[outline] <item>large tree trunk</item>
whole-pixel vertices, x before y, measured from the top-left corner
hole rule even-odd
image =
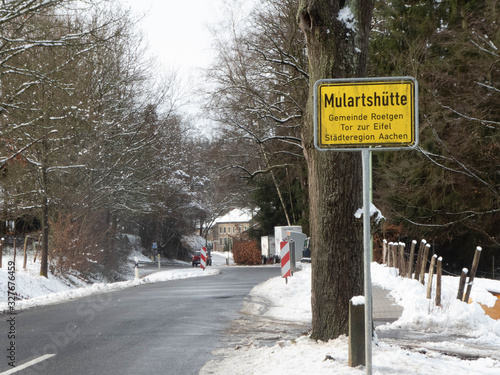
[[[313,140],[314,128],[313,88],[317,79],[358,77],[364,75],[368,48],[368,35],[373,5],[372,1],[302,0],[300,4],[298,18],[300,26],[305,34],[309,60],[310,77],[309,98],[304,120],[303,136],[304,148],[309,172],[310,224],[312,268],[312,335],[313,339],[328,340],[348,333],[348,312],[349,300],[354,296],[363,294],[363,246],[362,223],[353,216],[362,205],[362,177],[360,152],[316,151]],[[339,12],[345,5],[350,7],[356,21],[354,30],[345,22],[339,19]]]

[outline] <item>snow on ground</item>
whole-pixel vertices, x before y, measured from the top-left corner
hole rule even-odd
[[[19,298],[15,303],[16,311],[43,305],[58,303],[95,294],[114,291],[130,287],[146,284],[193,277],[201,277],[214,275],[220,273],[220,269],[209,267],[204,271],[199,267],[186,267],[156,272],[141,278],[141,270],[139,266],[139,279],[132,278],[126,281],[111,283],[95,283],[90,286],[76,277],[69,277],[70,280],[59,278],[50,273],[49,278],[39,276],[40,264],[38,260],[35,264],[32,259],[28,259],[26,269],[23,269],[23,255],[19,253],[16,257],[16,265],[14,277],[14,290]],[[3,266],[0,270],[0,312],[8,310],[8,299],[9,261],[13,260],[12,254],[3,255]],[[139,262],[152,262],[139,252],[133,252],[130,259],[138,258]],[[130,275],[134,275],[132,265]],[[179,262],[186,266],[186,262]]]
[[[498,348],[500,344],[500,322],[487,317],[477,303],[468,304],[455,300],[458,288],[458,277],[443,277],[442,289],[443,301],[442,308],[435,307],[425,296],[425,288],[415,280],[404,279],[397,276],[395,270],[373,263],[372,268],[372,282],[391,291],[391,294],[404,309],[403,316],[398,321],[378,328],[395,330],[403,328],[425,332],[432,330],[439,332],[446,332],[459,340],[434,344],[435,351],[423,349],[419,350],[411,350],[386,343],[382,339],[372,346],[372,374],[441,374],[451,372],[455,375],[486,374],[500,374],[500,360],[486,357],[475,360],[464,360],[455,356],[442,354],[452,345],[464,347],[485,345]],[[289,375],[310,374],[364,374],[367,370],[363,367],[354,368],[348,367],[348,338],[343,337],[327,342],[316,342],[305,335],[294,340],[278,341],[274,347],[252,345],[244,347],[231,348],[223,351],[223,360],[208,362],[199,374],[238,375],[261,375],[281,373]],[[290,278],[287,284],[279,277],[271,279],[253,289],[251,295],[270,300],[273,305],[264,315],[268,317],[293,322],[311,322],[310,292],[311,288],[311,265],[303,265],[303,269]],[[482,280],[474,284],[472,298],[491,305],[495,299],[485,290],[500,287],[500,281]]]
[[[454,375],[471,374],[500,374],[500,361],[491,357],[468,360],[444,354],[449,346],[500,347],[500,322],[487,317],[476,302],[466,304],[455,299],[459,279],[455,277],[443,277],[442,307],[435,307],[433,302],[425,298],[425,288],[416,281],[398,277],[395,270],[373,263],[372,268],[372,282],[388,290],[394,298],[404,309],[402,317],[394,323],[376,328],[380,330],[407,329],[424,332],[441,332],[459,339],[452,342],[438,342],[433,344],[437,350],[411,350],[379,340],[373,347],[373,374],[420,374],[453,372]],[[280,340],[272,347],[254,345],[226,349],[220,361],[211,361],[202,369],[201,374],[260,375],[282,373],[290,375],[309,373],[314,374],[362,374],[367,371],[362,367],[348,368],[348,339],[343,337],[327,342],[316,342],[305,335],[292,340]],[[232,258],[226,253],[212,253],[214,266],[202,271],[200,267],[186,267],[153,273],[140,279],[113,283],[96,283],[88,287],[75,277],[73,284],[50,275],[48,279],[38,276],[39,265],[29,261],[26,270],[22,270],[22,256],[16,258],[15,288],[17,294],[27,299],[16,301],[16,310],[60,302],[81,297],[145,284],[183,278],[208,276],[220,273],[226,263],[234,264]],[[264,313],[266,317],[286,321],[307,323],[311,321],[310,293],[311,289],[311,265],[304,264],[301,271],[295,273],[286,283],[279,277],[273,278],[251,290],[251,296],[270,301],[271,307]],[[500,290],[500,281],[477,279],[473,288],[472,299],[491,306],[495,300],[486,290]],[[3,258],[3,266],[0,270],[0,312],[8,309],[8,263],[13,257],[6,254]],[[144,256],[140,261],[151,261]]]

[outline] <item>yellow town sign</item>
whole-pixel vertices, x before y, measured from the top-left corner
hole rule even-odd
[[[316,82],[314,95],[315,105],[315,146],[321,150],[358,150],[364,148],[389,150],[387,149],[415,148],[418,142],[418,120],[417,109],[418,105],[417,82],[413,77],[392,77],[388,78],[345,79],[320,80]]]

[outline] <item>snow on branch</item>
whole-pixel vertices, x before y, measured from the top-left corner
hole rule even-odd
[[[223,169],[238,169],[244,171],[248,176],[247,178],[251,180],[252,179],[256,176],[262,174],[266,174],[276,169],[281,169],[295,166],[292,164],[287,164],[272,165],[265,169],[261,169],[253,172],[250,172],[246,167],[239,165],[230,165]]]
[[[487,127],[491,129],[495,129],[498,127],[494,126],[489,126],[485,124],[500,125],[500,122],[488,120],[480,119],[463,114],[446,105],[440,104],[442,107],[449,110],[463,118],[468,119],[466,120],[476,121],[481,123]],[[487,85],[482,85],[485,86]]]
[[[475,83],[486,88],[499,92],[500,92],[500,89],[497,88],[490,85],[485,84],[480,82],[475,81],[474,83]]]
[[[23,17],[27,15],[36,13],[42,10],[53,7],[68,1],[62,0],[46,0],[42,1],[36,0],[20,0],[22,1],[10,2],[5,5],[5,1],[0,8],[0,25],[21,17]]]
[[[70,169],[77,168],[87,168],[87,165],[73,165],[69,166],[58,166],[50,167],[46,169],[46,172],[58,171]]]
[[[477,47],[481,50],[496,57],[500,57],[499,56],[498,54],[483,47],[482,47],[478,44],[475,41],[471,40],[471,43]],[[493,45],[492,45],[495,50],[496,50],[496,47]]]
[[[304,77],[308,79],[309,78],[309,74],[298,66],[297,61],[294,57],[280,50],[279,53],[284,56],[294,61],[287,60],[282,57],[281,59],[277,59],[268,57],[265,51],[263,51],[255,45],[248,43],[248,49],[257,53],[261,54],[265,61],[285,65],[291,67],[299,73]]]
[[[238,128],[248,133],[251,138],[252,139],[258,144],[262,144],[268,141],[275,140],[277,140],[285,142],[301,147],[300,142],[301,144],[301,139],[296,137],[288,136],[272,136],[263,138],[259,137],[256,133],[249,129],[248,127],[244,126],[237,121],[235,120],[231,120],[232,123]]]
[[[500,212],[500,209],[496,209],[487,211],[479,212],[467,211],[456,213],[455,215],[467,214],[466,216],[457,220],[451,221],[441,224],[430,224],[420,223],[412,220],[395,212],[396,216],[397,216],[413,225],[424,227],[449,227],[454,225],[460,222],[465,221],[472,218],[477,216],[481,216],[487,214],[492,214]]]
[[[48,133],[37,139],[31,142],[27,145],[20,149],[12,155],[3,160],[3,161],[0,165],[0,170],[1,170],[6,167],[7,164],[18,156],[20,155],[29,148],[38,142],[44,139],[50,135],[57,132],[57,130],[53,130]]]

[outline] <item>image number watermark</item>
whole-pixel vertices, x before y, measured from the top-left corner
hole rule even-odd
[[[7,287],[8,315],[7,322],[8,326],[7,333],[7,362],[10,367],[16,367],[16,298],[16,283],[15,262],[9,260],[8,265],[8,282]]]
[[[7,366],[13,371],[21,371],[28,367],[32,373],[46,373],[46,370],[50,363],[49,359],[54,357],[61,351],[76,341],[83,331],[85,326],[92,325],[100,313],[102,313],[113,301],[113,293],[100,293],[80,300],[77,305],[75,313],[75,320],[68,322],[62,326],[60,330],[47,333],[45,342],[41,345],[29,351],[31,360],[27,362],[23,355],[18,360],[18,339],[16,302],[18,299],[18,292],[16,284],[16,269],[14,261],[8,262],[7,293],[8,308],[6,309],[4,317],[6,324],[5,336],[2,340]]]

